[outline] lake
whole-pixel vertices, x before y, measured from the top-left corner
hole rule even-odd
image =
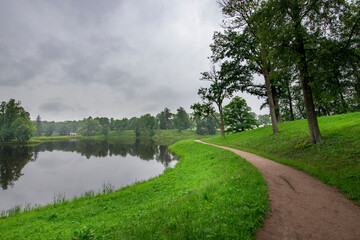
[[[0,211],[10,209],[17,205],[21,206],[51,203],[60,198],[70,199],[83,194],[92,190],[96,193],[116,189],[133,184],[138,181],[150,179],[162,173],[168,167],[174,167],[177,161],[175,157],[168,150],[168,145],[158,145],[151,141],[139,140],[128,142],[121,140],[86,140],[82,139],[56,142],[44,142],[36,146],[0,146]]]

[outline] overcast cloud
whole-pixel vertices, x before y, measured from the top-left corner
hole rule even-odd
[[[117,118],[139,116],[148,113],[155,115],[166,107],[175,112],[178,107],[182,106],[189,111],[189,106],[198,101],[197,90],[203,83],[199,81],[200,73],[209,69],[209,62],[207,58],[211,55],[209,45],[212,41],[213,31],[219,30],[222,17],[216,0],[108,0],[104,1],[92,0],[26,0],[22,1],[0,0],[0,101],[7,101],[11,98],[22,101],[22,105],[31,115],[32,120],[39,114],[43,120],[77,120],[90,116],[104,116]],[[247,97],[248,104],[258,113],[261,102],[254,97]]]

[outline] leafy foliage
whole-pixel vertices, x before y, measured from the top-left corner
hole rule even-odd
[[[157,119],[159,123],[159,129],[171,129],[172,119],[173,115],[170,110],[169,108],[165,108],[164,110],[157,115]]]
[[[182,130],[183,130],[187,129],[191,127],[191,122],[187,113],[184,108],[181,107],[177,109],[177,112],[174,118],[174,121],[175,125],[179,132]]]
[[[34,128],[30,120],[30,114],[24,110],[24,108],[20,106],[22,102],[16,102],[15,99],[11,99],[7,102],[3,101],[0,106],[0,141],[7,142],[12,140],[16,140],[20,142],[24,142],[28,141],[34,132]]]
[[[359,72],[360,60],[359,46],[360,38],[360,6],[359,1],[328,1],[324,0],[314,1],[308,0],[282,1],[272,0],[250,1],[219,0],[225,18],[223,24],[224,32],[214,32],[214,42],[211,46],[213,61],[225,61],[224,68],[231,76],[236,76],[236,71],[246,68],[252,72],[263,75],[265,80],[265,87],[254,82],[248,82],[242,86],[242,90],[261,97],[267,97],[266,103],[269,107],[273,129],[273,133],[277,133],[277,123],[282,120],[289,121],[307,117],[312,144],[321,142],[321,135],[316,116],[324,116],[360,110],[360,76]]]
[[[78,133],[82,134],[84,136],[93,136],[100,130],[101,126],[98,120],[93,120],[92,118],[89,118],[82,120],[79,125]]]
[[[227,132],[239,132],[254,128],[254,127],[258,126],[258,124],[254,116],[250,113],[251,109],[243,98],[237,96],[232,99],[230,103],[224,107],[224,115],[225,123],[227,127]]]
[[[196,103],[191,106],[191,109],[193,109],[195,118],[199,118],[204,117],[208,118],[211,117],[216,121],[220,128],[222,137],[225,137],[224,123],[223,108],[223,101],[227,98],[231,98],[234,93],[240,89],[239,81],[248,79],[250,76],[248,71],[239,71],[237,75],[238,78],[234,78],[229,75],[227,70],[225,70],[225,65],[221,65],[222,69],[219,71],[217,71],[214,64],[209,72],[203,72],[202,75],[201,80],[210,82],[210,86],[207,88],[203,87],[198,90],[198,94],[202,100],[202,103]],[[217,107],[219,114],[217,117],[216,112],[214,105]]]
[[[214,135],[216,132],[217,123],[216,122],[214,119],[206,117],[201,117],[203,118],[196,118],[196,133],[200,135]]]

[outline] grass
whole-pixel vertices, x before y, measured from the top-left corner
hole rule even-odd
[[[36,210],[30,211],[0,219],[0,235],[2,239],[171,239],[253,239],[257,230],[261,225],[268,209],[268,199],[265,181],[257,169],[243,159],[231,152],[191,141],[181,141],[170,147],[171,151],[175,152],[180,158],[179,162],[174,169],[167,169],[164,174],[148,181],[139,183],[108,194],[95,195],[91,192],[86,193],[80,198],[46,206]]]
[[[304,171],[314,176],[330,186],[335,186],[348,198],[354,200],[356,204],[360,206],[360,112],[348,114],[331,116],[318,118],[320,128],[323,139],[322,143],[315,145],[311,144],[306,120],[301,120],[292,122],[280,123],[279,126],[280,133],[272,136],[272,127],[269,126],[235,134],[229,135],[224,139],[218,138],[206,139],[207,142],[231,147],[255,153],[257,154]]]
[[[45,137],[47,136],[36,137],[32,137],[30,142],[27,143],[27,145],[35,145],[45,141],[60,141],[72,139],[85,139],[104,140],[119,139],[123,139],[127,141],[135,141],[136,139],[135,130],[125,130],[120,132],[110,131],[107,136],[102,135],[90,136],[88,137],[79,135],[77,136],[53,136]],[[196,134],[195,130],[183,130],[179,132],[178,130],[154,130],[154,135],[151,137],[148,136],[144,137],[140,137],[140,139],[152,139],[156,142],[160,144],[170,145],[180,140],[193,139],[199,139],[208,138],[212,136],[219,136],[219,132],[215,135],[200,135]],[[9,143],[3,143],[9,145],[16,144],[20,144],[16,141]]]

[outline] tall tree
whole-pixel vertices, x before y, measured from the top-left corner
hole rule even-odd
[[[36,119],[36,127],[37,131],[36,134],[37,136],[41,136],[42,134],[43,129],[42,127],[42,123],[40,115],[38,115]]]
[[[171,120],[173,115],[170,110],[170,109],[166,107],[164,110],[157,115],[157,118],[159,122],[159,129],[170,129],[171,125]]]
[[[225,30],[225,34],[215,33],[214,38],[214,43],[212,47],[215,59],[230,58],[234,64],[241,65],[246,63],[247,67],[255,73],[263,75],[265,81],[265,85],[272,124],[274,134],[279,132],[277,123],[279,119],[279,115],[276,114],[274,92],[272,86],[271,73],[274,68],[267,39],[262,35],[262,29],[271,27],[271,24],[264,22],[259,12],[264,1],[258,0],[241,1],[233,0],[220,0],[219,2],[223,13],[227,19],[224,23]],[[256,93],[251,85],[249,91],[251,93]]]
[[[312,71],[312,67],[316,72],[315,68],[317,60],[321,60],[320,56],[322,51],[330,48],[324,48],[329,39],[333,31],[342,31],[339,27],[341,24],[341,14],[345,12],[348,6],[346,1],[339,0],[335,1],[317,0],[295,0],[291,1],[279,0],[269,0],[263,9],[266,22],[272,22],[275,27],[271,31],[263,30],[264,35],[271,39],[274,50],[281,51],[288,50],[286,56],[292,58],[300,79],[311,141],[314,144],[320,143],[322,139],[317,119],[315,108],[313,92],[314,85],[317,80],[316,76]]]
[[[187,129],[191,127],[191,122],[187,113],[183,107],[179,107],[177,110],[177,112],[174,119],[175,125],[179,132],[182,130]]]
[[[217,71],[213,64],[211,71],[202,73],[201,80],[210,82],[210,86],[207,88],[203,88],[203,87],[198,90],[198,95],[202,98],[202,103],[197,103],[192,105],[191,107],[194,111],[194,116],[198,118],[205,117],[211,117],[216,121],[220,128],[222,138],[225,138],[224,122],[223,111],[223,103],[224,99],[232,97],[235,92],[239,90],[238,80],[239,81],[246,79],[251,77],[247,71],[244,71],[238,74],[239,78],[236,79],[231,77],[227,78],[226,74],[220,71]],[[219,117],[217,117],[214,104],[219,112]]]

